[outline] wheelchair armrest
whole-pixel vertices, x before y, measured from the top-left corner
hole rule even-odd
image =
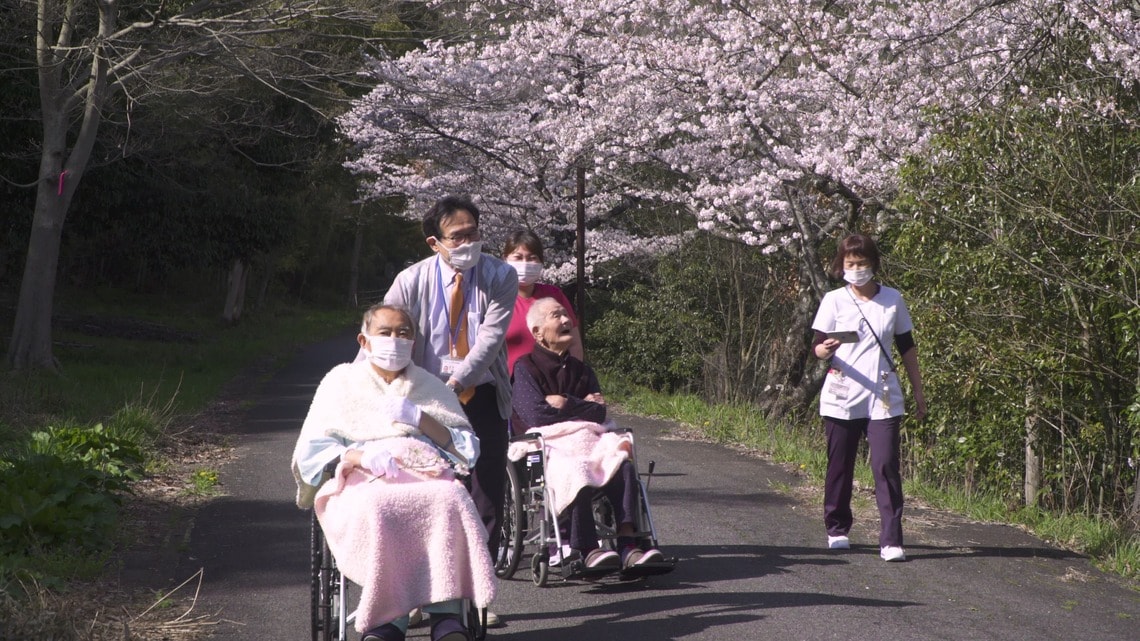
[[[320,479],[318,485],[319,487],[327,481],[331,479],[335,476],[336,470],[341,460],[340,455],[325,465]]]
[[[538,441],[542,438],[540,434],[527,432],[522,434],[516,435],[512,435],[510,438],[510,442],[534,441]]]

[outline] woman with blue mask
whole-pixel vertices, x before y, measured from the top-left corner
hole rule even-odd
[[[544,298],[554,298],[567,310],[573,324],[569,353],[580,360],[585,358],[578,321],[572,310],[572,306],[562,290],[557,286],[540,282],[544,266],[543,244],[540,238],[530,230],[519,230],[510,234],[505,243],[501,257],[518,272],[518,293],[511,322],[506,337],[508,369],[513,372],[514,364],[519,358],[531,352],[535,342],[526,322],[527,314],[534,301]]]
[[[880,556],[885,561],[905,561],[902,528],[903,495],[900,468],[900,428],[905,405],[891,346],[897,348],[914,397],[916,419],[923,420],[926,406],[910,315],[901,293],[874,280],[881,267],[881,256],[873,239],[856,233],[841,240],[831,266],[831,275],[846,282],[843,287],[825,293],[813,322],[813,354],[830,364],[820,395],[820,409],[827,440],[828,463],[824,491],[824,517],[829,549],[850,549],[849,534],[853,521],[851,503],[855,464],[860,441],[866,437],[869,446],[877,506],[881,521],[879,538]]]

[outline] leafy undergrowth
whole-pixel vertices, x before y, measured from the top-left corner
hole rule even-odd
[[[231,455],[226,434],[252,392],[297,346],[355,326],[355,312],[288,310],[237,328],[190,323],[178,331],[158,331],[165,327],[182,327],[182,318],[128,325],[125,334],[88,320],[79,328],[61,333],[62,374],[11,372],[0,373],[0,557],[0,641],[102,641],[192,641],[206,637],[218,623],[216,613],[202,612],[197,602],[200,576],[175,576],[197,505],[224,491],[215,470]],[[124,326],[120,317],[111,326]]]

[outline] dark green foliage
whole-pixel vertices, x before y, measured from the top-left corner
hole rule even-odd
[[[691,298],[672,288],[656,288],[638,284],[623,292],[621,304],[612,309],[590,327],[590,356],[596,367],[621,374],[625,380],[659,390],[672,391],[689,388],[700,377],[703,367],[703,355],[711,336],[708,319],[702,316]]]
[[[113,490],[123,482],[108,473],[90,467],[78,460],[68,460],[56,455],[34,454],[7,463],[0,470],[0,485],[6,489],[0,495],[0,554],[22,556],[46,549],[70,549],[99,550],[107,544],[113,532],[120,500]]]
[[[50,427],[44,431],[34,432],[31,436],[30,450],[33,455],[55,456],[66,461],[74,461],[105,475],[104,489],[122,491],[127,489],[127,481],[140,479],[145,456],[135,441],[110,434],[101,423],[89,428],[76,426]]]
[[[591,291],[592,309],[602,317],[587,328],[588,356],[609,374],[663,391],[687,390],[718,401],[745,402],[755,399],[766,385],[766,349],[788,332],[781,321],[781,310],[787,309],[776,260],[747,246],[699,233],[674,252],[657,258],[651,263],[623,267],[609,266],[609,287],[606,292]]]
[[[897,266],[891,270],[913,309],[929,398],[936,403],[932,421],[908,428],[908,446],[915,472],[942,484],[997,492],[1016,503],[1022,491],[1027,430],[1035,425],[1043,479],[1038,499],[1044,508],[1119,516],[1128,510],[1136,471],[1128,462],[1137,460],[1140,442],[1132,407],[1137,395],[1137,307],[1140,295],[1135,275],[1140,267],[1140,188],[1135,179],[1135,159],[1140,157],[1140,136],[1133,127],[1093,113],[1056,110],[1029,97],[1000,112],[983,113],[961,121],[936,141],[935,161],[913,161],[906,169],[902,206],[912,219],[889,234],[887,254]],[[1082,90],[1106,92],[1134,111],[1135,93],[1090,77]]]
[[[129,489],[129,481],[141,478],[144,456],[137,443],[129,439],[112,435],[101,424],[93,427],[69,425],[48,428],[31,434],[24,455],[0,462],[0,486],[5,490],[0,496],[0,556],[18,558],[48,551],[79,550],[88,554],[95,553],[109,545],[114,531],[121,494]]]

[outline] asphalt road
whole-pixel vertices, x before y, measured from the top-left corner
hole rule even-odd
[[[1140,641],[1140,594],[1094,568],[1085,557],[1058,549],[1009,526],[971,523],[944,513],[909,506],[904,516],[908,561],[890,564],[879,560],[874,514],[855,524],[850,551],[827,551],[819,503],[792,495],[801,480],[775,464],[733,449],[686,438],[678,426],[662,421],[623,415],[618,422],[635,429],[640,465],[657,462],[648,493],[662,550],[680,560],[674,573],[634,582],[555,582],[542,589],[533,584],[525,567],[512,580],[502,581],[492,610],[501,615],[506,626],[491,630],[488,639],[560,641],[724,640],[757,639],[1044,640],[1063,639]],[[307,348],[263,387],[237,430],[237,457],[219,473],[226,496],[199,510],[178,573],[184,577],[203,567],[205,580],[196,611],[214,613],[216,640],[303,641],[309,638],[308,536],[309,514],[296,509],[289,461],[296,435],[318,381],[330,367],[355,355],[355,345],[348,336]],[[426,627],[410,629],[409,639],[429,639]]]

